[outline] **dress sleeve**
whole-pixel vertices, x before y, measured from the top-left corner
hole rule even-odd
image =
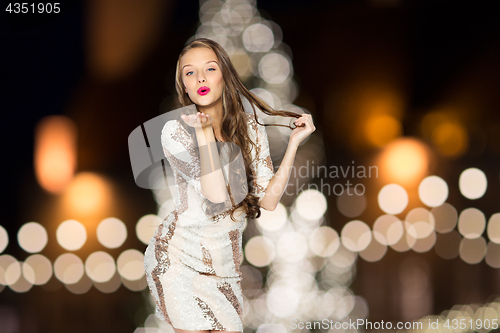
[[[199,158],[199,153],[194,143],[195,138],[180,124],[178,120],[169,120],[164,126],[161,135],[161,140],[164,154],[168,161],[174,172],[178,174],[204,198],[206,198],[201,191],[201,183],[200,179],[201,175],[201,166]]]
[[[274,170],[272,160],[270,154],[269,144],[266,130],[266,126],[257,123],[253,114],[250,114],[250,130],[254,132],[255,143],[257,146],[256,156],[253,162],[252,161],[254,180],[254,189],[253,193],[259,198],[259,200],[263,198],[268,185],[274,174]],[[264,121],[258,117],[258,122],[264,125]]]

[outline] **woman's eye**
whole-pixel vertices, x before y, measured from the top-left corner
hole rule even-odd
[[[210,69],[215,70],[217,69],[214,68],[210,68],[207,70],[212,70]]]
[[[186,72],[186,75],[190,75],[188,74],[193,72],[192,71],[188,71],[190,72]]]

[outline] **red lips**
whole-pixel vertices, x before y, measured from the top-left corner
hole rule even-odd
[[[197,91],[197,93],[200,95],[204,95],[208,94],[208,93],[210,90],[211,89],[205,86],[200,87]]]

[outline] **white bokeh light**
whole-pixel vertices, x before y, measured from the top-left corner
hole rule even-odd
[[[262,231],[274,232],[279,230],[283,228],[287,222],[287,214],[286,207],[282,203],[278,203],[278,205],[274,211],[270,211],[262,209],[261,212],[261,216],[256,220],[258,228]]]
[[[299,296],[294,288],[284,286],[280,286],[274,287],[273,285],[270,289],[267,295],[267,305],[270,311],[275,315],[279,317],[284,318],[289,316],[293,314],[296,310],[299,304],[300,300]]]
[[[426,208],[418,207],[411,210],[407,215],[405,219],[404,224],[408,234],[413,238],[420,239],[428,237],[434,230],[435,224],[435,220],[433,215]]]
[[[54,265],[54,273],[57,279],[62,282],[66,284],[73,284],[78,282],[82,277],[84,273],[84,266],[82,261],[79,257],[74,254],[70,253],[66,253],[61,255],[55,260]]]
[[[328,226],[322,226],[315,231],[309,238],[309,246],[312,252],[316,255],[322,257],[329,257],[335,253],[338,249],[340,245],[340,239],[338,234],[335,230]]]
[[[395,215],[400,213],[404,211],[408,204],[409,200],[408,195],[405,189],[401,186],[397,184],[388,184],[383,187],[380,191],[378,195],[378,203],[381,209],[386,213]]]
[[[280,257],[287,262],[297,262],[303,259],[307,253],[307,241],[305,237],[301,234],[297,232],[292,231],[283,233],[278,240],[277,245],[277,252]]]
[[[422,180],[419,186],[418,191],[419,197],[422,202],[426,205],[430,207],[436,207],[441,205],[445,202],[448,197],[449,192],[447,183],[441,178],[437,176],[429,176]]]
[[[6,230],[0,224],[0,253],[2,253],[5,249],[7,246],[9,242],[8,234]]]
[[[266,237],[262,236],[255,236],[246,243],[244,252],[246,260],[253,265],[257,267],[263,267],[269,265],[275,257],[275,250],[273,242]]]
[[[348,222],[343,228],[341,232],[341,240],[343,245],[348,249],[352,251],[358,252],[363,250],[367,248],[370,243],[372,239],[372,233],[370,229],[367,224],[363,222],[358,220],[353,220],[355,221]]]
[[[47,245],[48,239],[47,231],[43,226],[36,222],[25,223],[18,231],[18,240],[19,246],[27,252],[32,253],[36,253],[42,251],[45,247]]]
[[[69,251],[79,250],[85,244],[87,237],[87,233],[85,228],[82,223],[75,220],[66,220],[59,225],[56,232],[56,239],[60,246]]]
[[[108,253],[101,251],[97,251],[89,255],[85,262],[85,271],[89,278],[96,282],[102,283],[108,281],[112,278],[116,271],[116,266],[113,258]]]
[[[475,168],[469,168],[462,172],[459,178],[459,185],[460,191],[464,197],[472,200],[477,199],[482,197],[486,191],[487,187],[487,180],[486,176],[482,170]]]
[[[137,250],[133,249],[129,249],[122,252],[118,257],[117,262],[117,266],[119,274],[124,278],[128,280],[134,281],[140,279],[145,275],[144,264],[144,254]]]
[[[272,30],[267,26],[261,23],[256,23],[246,28],[242,36],[242,40],[245,47],[248,51],[253,52],[267,52],[273,47],[274,43],[274,36]]]
[[[42,285],[48,282],[52,276],[53,272],[52,265],[49,259],[41,254],[35,254],[28,257],[23,263],[23,273],[25,277],[31,284],[38,285]]]
[[[286,80],[291,74],[291,67],[290,63],[288,59],[282,55],[277,53],[269,53],[264,56],[259,63],[258,67],[260,76],[267,82],[273,84],[279,84]]]
[[[321,218],[325,214],[327,207],[327,202],[325,196],[320,192],[313,189],[309,189],[302,192],[297,198],[295,203],[296,205],[297,213],[303,218],[307,220],[315,220]]]
[[[111,249],[117,248],[121,246],[125,241],[127,237],[127,229],[124,223],[120,220],[116,218],[107,218],[102,220],[98,226],[96,232],[98,241],[104,246]]]
[[[149,242],[153,236],[158,227],[163,221],[156,215],[152,214],[148,214],[139,219],[136,225],[136,233],[138,238],[141,242],[145,244],[149,244]]]
[[[396,217],[392,215],[381,215],[375,222],[373,226],[373,235],[375,239],[379,242],[384,245],[391,245],[395,244],[400,240],[404,233],[404,227],[402,222]]]

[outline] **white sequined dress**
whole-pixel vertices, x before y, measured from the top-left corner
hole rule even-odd
[[[242,299],[240,264],[242,257],[242,234],[246,215],[241,207],[233,214],[237,222],[233,221],[227,212],[209,218],[202,208],[202,203],[205,198],[201,192],[199,157],[195,152],[193,139],[176,119],[166,122],[161,134],[162,143],[165,155],[173,170],[176,184],[176,197],[175,208],[159,226],[146,249],[144,263],[148,285],[156,304],[156,316],[160,319],[168,322],[175,328],[185,330],[208,330],[243,331],[242,318]],[[255,178],[254,193],[259,199],[263,197],[266,188],[274,173],[265,126],[257,124],[254,114],[247,113],[248,135],[258,148],[252,148],[252,172]],[[190,154],[178,154],[187,150]],[[260,124],[265,123],[258,118]]]

